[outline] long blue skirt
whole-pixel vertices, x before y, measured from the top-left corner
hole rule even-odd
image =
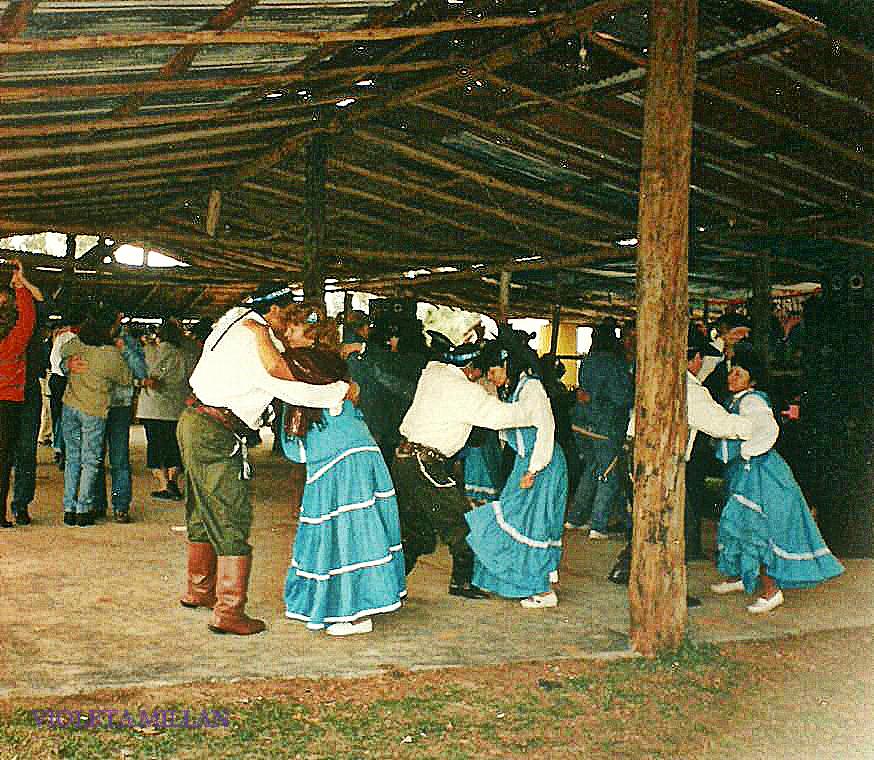
[[[500,490],[498,479],[501,467],[502,452],[496,431],[486,430],[482,444],[478,447],[469,447],[464,462],[464,474],[465,496],[475,504],[479,504],[495,500],[499,495]]]
[[[305,439],[307,478],[292,558],[285,585],[286,617],[306,622],[308,628],[319,629],[336,622],[350,622],[376,614],[398,609],[406,592],[405,570],[394,486],[382,456],[357,409],[346,401],[342,414],[336,417],[325,414],[323,427],[312,427]]]
[[[470,531],[467,540],[475,555],[473,582],[478,587],[508,598],[521,598],[548,592],[550,588],[550,579],[557,572],[561,558],[563,526],[568,490],[566,461],[560,446],[556,445],[549,465],[537,474],[532,489],[520,489],[519,483],[527,468],[531,456],[517,457],[512,471],[500,495],[500,499],[475,508],[465,515]]]
[[[756,590],[761,565],[780,588],[789,589],[811,587],[843,573],[844,569],[826,545],[790,468],[778,453],[772,450],[747,462],[736,458],[726,466],[726,478],[728,499],[723,509],[718,528],[718,570],[726,576],[742,578],[747,594]]]

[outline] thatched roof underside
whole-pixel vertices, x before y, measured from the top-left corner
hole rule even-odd
[[[300,280],[307,233],[305,155],[313,141],[326,146],[324,272],[337,286],[495,312],[500,270],[512,270],[511,314],[546,316],[557,301],[566,315],[631,314],[634,300],[634,245],[617,245],[635,237],[648,40],[648,3],[625,0],[523,2],[516,0],[9,0],[0,7],[0,236],[52,230],[156,247],[190,264],[186,269],[150,271],[102,263],[111,246],[43,275],[107,297],[139,313],[215,314],[247,295]],[[874,191],[874,37],[867,2],[701,0],[690,210],[690,286],[692,299],[735,295],[749,289],[755,259],[770,254],[774,282],[816,281],[836,266],[862,267],[872,256]]]

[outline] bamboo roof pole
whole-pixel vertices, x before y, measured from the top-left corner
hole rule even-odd
[[[652,0],[650,19],[650,66],[645,105],[638,236],[637,301],[637,354],[635,412],[634,499],[635,511],[629,595],[632,648],[648,657],[681,646],[687,619],[683,527],[687,425],[685,373],[688,317],[688,230],[692,121],[698,16],[697,0]]]
[[[206,234],[211,237],[215,237],[218,222],[221,209],[222,198],[221,193],[218,189],[212,189],[209,194],[205,223]]]

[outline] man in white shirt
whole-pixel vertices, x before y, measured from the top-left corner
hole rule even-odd
[[[690,330],[687,352],[687,370],[686,374],[688,437],[684,458],[687,464],[684,521],[684,536],[686,543],[696,540],[690,533],[695,531],[700,548],[700,517],[698,510],[703,489],[703,472],[699,483],[697,471],[690,473],[688,465],[698,433],[702,432],[715,438],[748,440],[752,434],[752,427],[749,421],[737,415],[731,414],[715,401],[696,376],[700,370],[706,347],[696,331]],[[627,575],[615,572],[623,559],[630,560],[630,544],[625,549],[608,577],[615,582],[627,582]],[[628,436],[633,438],[635,417],[632,412],[628,429]],[[700,605],[700,601],[694,597],[687,597],[687,604],[691,607]]]
[[[467,598],[487,598],[487,594],[471,584],[473,554],[466,540],[468,528],[464,515],[468,508],[467,502],[452,476],[450,460],[465,444],[474,425],[497,430],[529,424],[533,411],[524,402],[504,403],[474,382],[482,373],[472,365],[480,350],[475,344],[463,344],[449,353],[449,363],[430,361],[421,374],[412,404],[399,427],[402,438],[392,468],[399,509],[407,573],[411,572],[419,556],[434,552],[439,537],[448,546],[453,562],[449,593]]]
[[[180,603],[187,608],[213,607],[213,616],[208,628],[214,632],[248,635],[265,630],[263,621],[250,618],[244,612],[251,564],[251,547],[248,542],[253,510],[249,481],[251,470],[247,458],[246,433],[261,426],[262,416],[274,397],[295,405],[329,409],[340,405],[350,387],[344,381],[318,386],[271,377],[259,358],[255,334],[242,323],[249,318],[267,324],[278,350],[284,350],[275,336],[286,329],[282,310],[274,302],[263,316],[247,308],[235,308],[218,321],[208,338],[190,380],[196,399],[181,415],[176,429],[187,483],[186,508],[188,535],[188,588]]]

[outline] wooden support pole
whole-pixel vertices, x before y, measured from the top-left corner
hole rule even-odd
[[[500,274],[499,299],[499,314],[498,323],[505,323],[508,321],[511,279],[512,273],[507,270],[502,270]]]
[[[212,189],[209,195],[205,226],[207,235],[214,238],[221,209],[221,192],[216,189]]]
[[[325,218],[327,137],[321,133],[312,136],[305,149],[305,206],[306,228],[303,270],[303,286],[305,300],[322,302],[324,294],[324,262],[322,257],[325,240],[326,229]]]
[[[753,273],[753,293],[750,316],[752,323],[752,338],[754,347],[764,361],[767,370],[769,362],[769,339],[772,310],[771,305],[771,257],[766,252],[755,258]]]
[[[554,358],[557,351],[560,325],[561,307],[560,303],[557,303],[552,306],[550,343],[549,354]]]
[[[684,562],[683,515],[685,492],[684,456],[687,433],[685,372],[688,314],[688,210],[697,25],[697,0],[652,0],[650,18],[650,66],[645,105],[638,229],[637,318],[636,418],[633,553],[629,590],[631,643],[635,650],[646,656],[677,648],[683,641],[686,622],[686,574]]]

